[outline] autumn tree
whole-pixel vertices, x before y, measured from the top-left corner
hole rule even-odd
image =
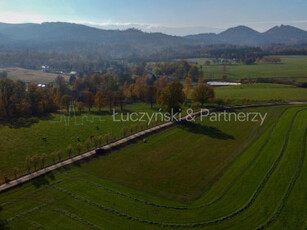
[[[210,100],[214,99],[214,95],[215,96],[213,87],[207,85],[203,82],[199,82],[197,86],[195,88],[192,94],[192,98],[194,102],[199,102],[203,108],[204,103],[208,102]]]
[[[36,170],[38,165],[41,159],[39,155],[33,155],[31,159],[31,161],[34,167],[35,172]]]
[[[95,102],[96,106],[100,109],[98,110],[101,111],[101,109],[104,105],[105,107],[105,98],[102,92],[100,91],[98,91],[95,96]]]
[[[106,96],[106,102],[110,109],[110,113],[112,110],[112,109],[114,101],[114,95],[112,91],[110,90],[108,90]]]
[[[122,112],[124,104],[125,100],[125,96],[124,91],[122,87],[120,87],[118,91],[116,93],[116,97],[118,102],[120,106],[120,109]]]
[[[59,75],[59,76],[56,77],[55,82],[57,87],[60,91],[62,94],[63,94],[66,87],[66,83],[64,77]]]
[[[188,73],[188,77],[192,79],[194,81],[195,81],[200,77],[200,73],[198,67],[194,65],[190,68],[190,69]]]
[[[164,77],[161,77],[155,81],[154,80],[154,85],[158,90],[166,87],[168,83],[168,79],[167,78],[163,76]]]
[[[181,106],[185,99],[185,95],[183,91],[183,87],[181,83],[179,82],[172,82],[168,84],[166,88],[162,90],[160,95],[159,96],[159,104],[167,109],[167,111],[171,112],[172,109],[174,112],[178,112]]]
[[[4,113],[4,117],[9,118],[12,110],[14,110],[14,96],[16,88],[14,81],[9,79],[1,79],[0,82],[0,104],[3,109]]]
[[[44,152],[41,156],[41,166],[44,167],[45,165],[45,163],[47,159],[47,154],[45,153]]]
[[[19,168],[15,167],[13,169],[15,178],[16,180],[19,170],[20,172]],[[1,228],[1,224],[0,226]]]
[[[32,115],[33,114],[38,114],[42,112],[43,110],[41,102],[41,95],[38,87],[35,83],[31,83],[27,85],[29,86],[28,87],[27,96],[28,97],[31,108]]]
[[[69,145],[66,150],[69,158],[70,158],[73,151],[73,149],[72,145]]]
[[[151,108],[153,108],[153,104],[156,102],[157,96],[157,88],[154,86],[148,86],[146,92],[147,101],[150,103]]]
[[[73,98],[69,95],[65,94],[67,95],[63,95],[61,99],[61,104],[66,107],[67,113],[69,110],[70,103],[73,101]]]
[[[143,78],[137,78],[136,81],[133,92],[136,97],[142,101],[144,101],[145,97],[146,84],[147,78],[145,77],[141,77]]]
[[[90,113],[91,108],[92,108],[95,102],[95,96],[93,95],[94,94],[88,91],[86,94],[86,100],[85,102],[88,108],[88,109]]]
[[[191,87],[192,81],[193,80],[189,77],[188,76],[185,80],[185,84],[184,91],[186,97],[188,97]]]
[[[142,66],[136,66],[132,69],[132,73],[138,76],[143,76],[143,75],[145,71],[144,67]]]
[[[90,148],[92,143],[91,140],[86,140],[85,142],[87,150],[89,151]]]
[[[177,62],[175,66],[175,76],[176,76],[181,79],[185,79],[188,75],[189,71],[191,67],[189,63],[185,60],[181,60]]]
[[[76,107],[79,114],[82,114],[84,107],[84,106],[83,102],[75,102],[75,107]]]

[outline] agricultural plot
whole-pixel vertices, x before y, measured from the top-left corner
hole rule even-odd
[[[1,72],[3,70],[8,72],[8,78],[14,80],[20,80],[25,82],[42,83],[49,83],[54,82],[58,74],[42,72],[43,71],[25,69],[21,68],[8,68],[4,69],[0,69]],[[70,77],[66,75],[62,75],[67,81],[69,78]]]
[[[255,84],[245,84],[236,86],[218,87],[215,88],[216,99],[224,99],[227,97],[233,100],[241,101],[245,99],[261,102],[276,101],[280,100],[291,101],[302,101],[307,100],[307,88],[299,88],[294,86],[278,84],[272,84],[259,83]]]
[[[108,155],[62,169],[0,194],[0,218],[3,224],[13,229],[153,229],[172,229],[176,228],[201,229],[302,229],[306,223],[306,181],[307,162],[305,158],[306,151],[307,106],[277,107],[257,109],[257,111],[268,111],[270,117],[261,128],[254,124],[241,125],[232,123],[216,124],[206,122],[197,122],[190,126],[178,126],[148,138],[148,143],[136,143],[116,151]],[[183,149],[181,142],[186,145]]]
[[[109,139],[117,139],[122,137],[122,127],[129,126],[134,122],[129,121],[125,122],[113,122],[112,114],[106,108],[100,113],[96,110],[90,113],[85,112],[81,115],[76,114],[76,118],[73,113],[69,116],[66,112],[60,113],[54,113],[44,117],[25,119],[20,119],[8,124],[0,124],[0,162],[6,162],[0,164],[0,182],[3,183],[5,175],[14,178],[14,168],[18,167],[18,176],[27,172],[27,164],[26,160],[27,156],[41,155],[45,153],[47,157],[45,161],[45,165],[51,164],[53,161],[51,154],[52,152],[62,150],[61,159],[69,158],[66,149],[71,144],[73,148],[72,156],[79,154],[77,147],[78,143],[82,145],[80,152],[87,151],[86,141],[91,140],[90,149],[94,148],[95,144],[91,136],[102,136],[104,144],[106,142],[104,135],[109,134]],[[143,103],[138,103],[126,106],[126,111],[129,112],[133,111],[137,112],[142,111],[152,113],[155,109],[150,109],[150,105]]]
[[[306,76],[307,68],[306,64],[307,60],[307,56],[280,56],[281,60],[281,64],[275,64],[261,63],[251,65],[235,64],[229,64],[225,65],[226,69],[221,64],[217,64],[205,65],[206,58],[197,58],[187,59],[191,64],[195,64],[202,67],[204,74],[206,79],[220,79],[223,74],[227,75],[228,79],[255,78],[280,78],[290,80],[297,80],[297,82],[307,82],[307,74]]]

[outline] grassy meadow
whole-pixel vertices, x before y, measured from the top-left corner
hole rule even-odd
[[[100,114],[97,109],[90,113],[85,111],[82,115],[76,115],[76,125],[72,115],[69,125],[65,125],[63,114],[68,119],[66,111],[62,113],[53,113],[43,117],[27,119],[20,119],[16,122],[0,124],[0,162],[5,162],[5,164],[0,164],[0,182],[4,182],[4,176],[14,177],[13,167],[19,168],[19,175],[27,172],[27,165],[26,160],[27,156],[32,156],[36,154],[42,155],[43,153],[47,154],[46,165],[52,163],[51,153],[55,151],[62,150],[62,154],[61,158],[64,159],[68,157],[66,149],[70,143],[74,149],[72,155],[78,154],[76,147],[79,137],[81,145],[83,145],[82,152],[86,151],[86,147],[85,143],[92,136],[100,136],[104,137],[105,134],[110,134],[114,140],[122,137],[122,127],[132,125],[133,121],[121,122],[113,122],[112,113],[108,112],[108,108],[105,108]],[[131,105],[126,105],[126,112],[145,112],[152,113],[155,109],[150,109],[150,105],[143,103],[136,103]],[[90,148],[94,148],[93,141]],[[87,116],[88,122],[84,116]]]
[[[226,74],[228,79],[255,78],[280,78],[290,80],[295,80],[298,82],[307,82],[307,56],[280,56],[282,62],[278,64],[262,63],[262,62],[251,65],[235,64],[227,64],[225,73],[223,70],[223,65],[217,64],[205,65],[206,58],[195,58],[187,59],[191,64],[195,64],[202,67],[203,72],[206,79],[221,79],[222,74]]]
[[[261,229],[265,227],[269,229],[303,229],[306,223],[305,205],[307,201],[304,192],[307,188],[306,177],[307,165],[306,156],[306,146],[307,106],[277,106],[269,108],[257,108],[258,112],[268,112],[268,117],[262,127],[255,123],[220,122],[200,121],[186,125],[180,125],[149,137],[147,143],[138,142],[115,151],[110,154],[58,170],[23,185],[0,194],[0,218],[4,226],[14,229],[166,229],[182,228],[192,229]]]
[[[244,84],[236,86],[232,86],[218,87],[215,88],[215,97],[218,99],[224,99],[227,97],[233,100],[239,100],[247,99],[260,102],[274,101],[278,100],[293,101],[307,101],[307,88],[301,88],[289,85],[278,84],[260,83],[254,84]]]
[[[19,68],[7,68],[5,69],[0,69],[0,71],[7,71],[8,75],[8,78],[14,80],[20,80],[25,82],[44,83],[49,83],[54,82],[56,78],[59,74],[51,73],[47,73],[42,71],[34,70]],[[62,75],[67,81],[69,78],[70,77],[66,75]]]

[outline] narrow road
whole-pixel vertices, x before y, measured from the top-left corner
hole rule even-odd
[[[13,187],[31,180],[61,167],[74,163],[92,156],[96,154],[94,149],[91,151],[87,152],[71,158],[60,162],[50,166],[28,174],[4,184],[0,185],[0,192],[4,191]],[[175,124],[174,122],[168,122],[139,132],[118,140],[112,143],[102,146],[102,148],[106,151],[110,150],[115,147],[118,147],[124,144],[136,139],[154,132],[171,126]],[[281,103],[260,104],[248,105],[239,106],[225,107],[225,109],[240,109],[245,108],[264,107],[282,105],[289,105],[306,104],[307,102],[297,102],[293,102]],[[191,116],[200,116],[200,111],[186,116],[181,119],[186,120]],[[209,110],[213,112],[213,109]]]

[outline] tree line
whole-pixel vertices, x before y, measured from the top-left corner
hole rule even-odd
[[[41,87],[34,83],[27,84],[21,81],[14,81],[10,79],[0,79],[0,120],[8,120],[14,118],[25,117],[44,114],[62,109],[68,110],[72,101],[75,107],[80,114],[86,109],[90,112],[93,107],[97,107],[100,112],[103,107],[107,107],[111,112],[114,107],[119,107],[120,110],[124,110],[126,104],[137,102],[146,102],[152,107],[157,103],[167,110],[173,107],[176,111],[188,97],[192,82],[194,77],[193,67],[190,67],[189,71],[185,73],[186,77],[185,86],[178,82],[171,81],[165,76],[156,77],[140,76],[120,84],[120,80],[110,73],[102,74],[95,73],[90,77],[71,77],[68,83],[61,75],[57,77],[54,85],[46,85],[46,87]],[[206,96],[201,94],[193,97],[193,100],[202,104],[209,100],[201,98]],[[199,86],[206,87],[205,90],[209,90],[213,92],[212,88],[206,85],[203,81],[199,81],[198,85],[193,92],[198,92]],[[211,98],[215,97],[212,93]],[[195,71],[196,75],[199,72]]]

